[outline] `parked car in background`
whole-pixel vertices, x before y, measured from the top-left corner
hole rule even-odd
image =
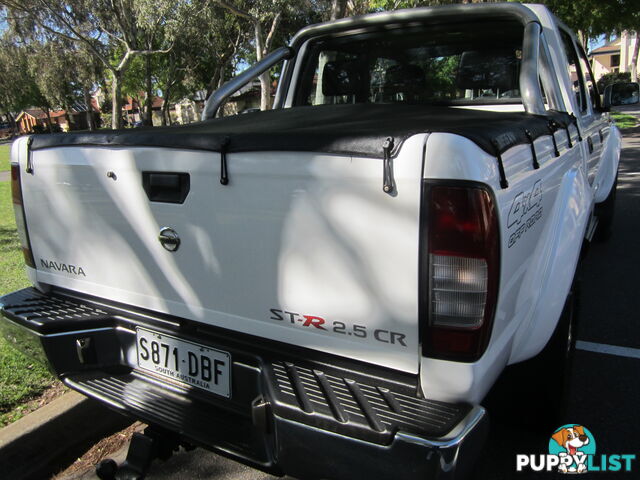
[[[10,124],[8,123],[0,123],[0,139],[5,138],[9,138],[13,136],[14,135],[14,131]]]

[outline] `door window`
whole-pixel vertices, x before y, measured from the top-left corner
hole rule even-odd
[[[580,112],[585,114],[587,111],[587,104],[584,85],[578,58],[572,39],[567,33],[561,30],[560,30],[563,45],[568,61],[568,72],[572,87]]]
[[[587,92],[588,92],[588,98],[591,103],[593,112],[599,110],[600,106],[600,99],[596,84],[593,79],[591,68],[583,49],[579,46],[578,51],[580,65]]]

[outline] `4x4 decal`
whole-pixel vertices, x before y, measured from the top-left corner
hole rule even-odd
[[[543,213],[542,200],[542,183],[539,179],[533,185],[530,191],[520,192],[515,196],[508,214],[507,223],[507,228],[510,229],[515,226],[515,230],[509,235],[508,248],[510,248],[541,218]]]

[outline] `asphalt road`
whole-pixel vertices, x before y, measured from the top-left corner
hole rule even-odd
[[[579,478],[615,479],[640,478],[640,381],[640,283],[637,276],[640,271],[640,251],[638,240],[640,236],[640,127],[625,133],[623,154],[619,174],[618,194],[613,237],[606,243],[593,243],[583,266],[580,320],[578,334],[578,340],[614,346],[631,347],[638,358],[577,350],[566,422],[585,425],[593,434],[597,442],[598,453],[618,454],[631,453],[639,456],[634,464],[634,473],[591,473]],[[558,474],[515,473],[516,454],[547,454],[550,433],[537,433],[524,427],[527,411],[520,411],[507,419],[493,418],[489,438],[472,480],[490,479],[567,478]],[[148,476],[152,480],[170,479],[263,480],[276,478],[200,449],[189,452],[180,451],[167,461],[155,461]],[[493,404],[491,393],[488,401],[490,409],[501,408]],[[514,392],[511,401],[517,404],[519,400],[518,392]],[[97,478],[89,474],[82,478]],[[123,450],[118,456],[122,460]]]

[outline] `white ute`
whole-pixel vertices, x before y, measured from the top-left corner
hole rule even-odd
[[[601,103],[585,53],[573,34],[543,6],[510,4],[461,5],[407,10],[349,18],[304,28],[291,42],[222,87],[208,100],[201,123],[177,127],[41,135],[19,138],[12,146],[13,201],[31,287],[0,298],[4,335],[31,339],[66,385],[155,427],[150,442],[183,442],[215,450],[270,473],[307,478],[462,478],[468,474],[483,445],[489,419],[481,403],[506,366],[526,361],[531,392],[520,397],[549,418],[562,407],[562,388],[574,343],[576,271],[584,247],[594,236],[607,237],[611,228],[621,139]],[[217,119],[225,98],[280,61],[285,61],[273,110]],[[150,457],[120,467],[141,478]]]

